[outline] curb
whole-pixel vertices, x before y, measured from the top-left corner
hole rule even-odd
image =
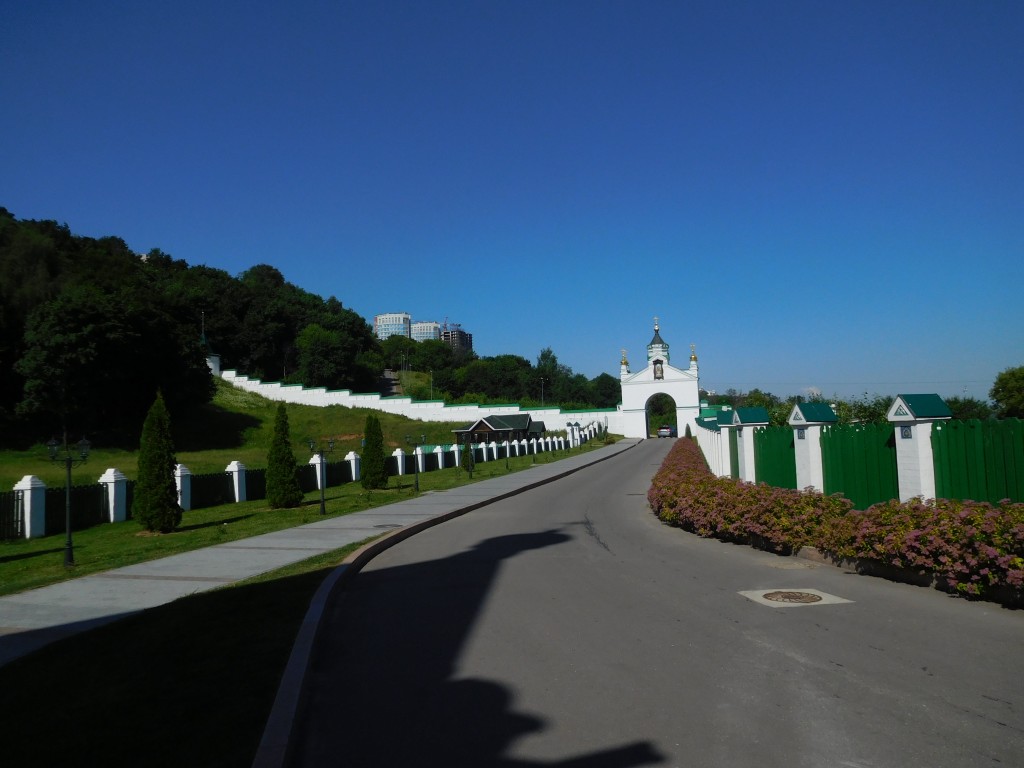
[[[325,578],[312,599],[300,626],[258,748],[252,764],[253,768],[283,768],[289,756],[291,736],[298,713],[303,703],[303,684],[320,631],[323,614],[336,590],[343,590],[374,557],[413,535],[473,511],[555,481],[618,456],[640,444],[642,439],[616,452],[587,463],[490,498],[387,533],[366,544],[348,557]]]

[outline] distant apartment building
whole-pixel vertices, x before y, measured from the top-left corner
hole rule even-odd
[[[440,340],[449,346],[457,353],[473,351],[473,335],[465,332],[460,324],[444,322],[424,321],[413,322],[410,313],[384,313],[374,317],[374,333],[380,341],[395,335],[400,335],[415,341]]]
[[[456,324],[450,325],[446,323],[441,330],[441,340],[453,349],[456,353],[473,351],[473,339],[472,335],[463,331],[460,325]]]
[[[426,321],[422,322],[413,322],[411,325],[411,339],[418,342],[429,340],[440,340],[441,336],[441,327],[439,323],[432,321]]]
[[[376,315],[374,319],[374,333],[379,340],[383,340],[391,336],[399,335],[411,338],[412,318],[408,313],[388,313]]]

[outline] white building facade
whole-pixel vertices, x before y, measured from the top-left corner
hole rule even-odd
[[[379,340],[383,340],[395,335],[399,335],[411,338],[411,333],[412,319],[410,314],[406,313],[387,313],[376,315],[374,319],[374,333]]]
[[[673,399],[676,409],[678,433],[681,437],[689,426],[691,433],[696,429],[696,421],[700,413],[699,381],[697,357],[692,346],[688,368],[676,368],[670,364],[669,346],[661,337],[658,322],[655,317],[654,336],[647,348],[647,367],[637,372],[631,373],[624,349],[620,365],[620,377],[622,393],[622,402],[619,415],[621,434],[627,437],[646,438],[660,425],[648,425],[647,409],[652,397],[664,393]]]
[[[421,342],[428,340],[441,340],[441,327],[438,322],[430,321],[421,321],[411,323],[411,337],[413,341]]]

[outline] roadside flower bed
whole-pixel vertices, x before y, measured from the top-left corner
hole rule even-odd
[[[796,552],[801,546],[813,546],[834,559],[866,560],[914,572],[933,574],[940,586],[967,596],[989,598],[997,595],[1001,601],[1024,602],[1024,504],[1005,500],[993,506],[985,502],[917,499],[904,503],[892,501],[874,505],[864,511],[852,510],[850,501],[839,495],[825,496],[811,489],[800,491],[716,477],[711,473],[696,442],[679,439],[654,478],[647,497],[653,511],[663,521],[700,535],[741,543],[751,543],[779,553]]]

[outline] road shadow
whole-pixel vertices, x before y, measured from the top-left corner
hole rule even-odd
[[[362,573],[329,609],[315,647],[288,757],[289,766],[345,766],[349,768],[380,766],[467,768],[526,768],[546,766],[565,768],[626,768],[663,763],[665,759],[646,741],[551,762],[524,761],[507,755],[517,740],[548,728],[546,719],[513,710],[513,693],[505,686],[490,680],[455,677],[458,659],[502,563],[524,552],[566,542],[571,538],[561,531],[494,537],[452,557]]]

